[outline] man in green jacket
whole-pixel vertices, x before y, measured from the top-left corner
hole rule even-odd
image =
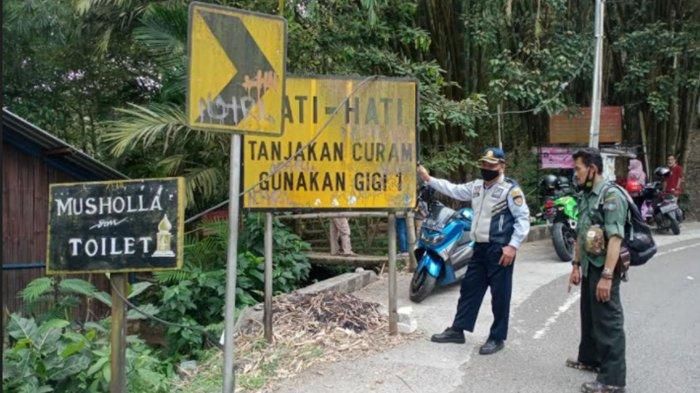
[[[573,156],[575,163],[575,173],[583,192],[579,207],[578,233],[572,270],[569,280],[570,285],[581,285],[581,336],[577,360],[567,359],[566,366],[589,371],[598,372],[597,380],[582,384],[582,393],[617,393],[625,391],[626,377],[624,318],[620,295],[621,274],[615,269],[618,263],[628,210],[628,203],[624,194],[617,188],[606,182],[602,176],[602,158],[598,149],[588,148],[576,152]]]

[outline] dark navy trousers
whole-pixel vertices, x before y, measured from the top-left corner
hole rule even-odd
[[[499,263],[504,245],[496,243],[476,243],[473,256],[468,266],[466,274],[461,283],[460,296],[457,306],[457,310],[452,327],[456,330],[464,330],[473,332],[480,307],[487,288],[490,287],[492,299],[492,309],[494,320],[490,330],[489,340],[506,340],[508,331],[509,316],[512,287],[513,264],[507,267],[502,267]]]

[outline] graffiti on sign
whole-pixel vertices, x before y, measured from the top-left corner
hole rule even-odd
[[[187,101],[188,122],[191,127],[201,129],[277,135],[282,133],[283,128],[281,103],[284,92],[284,65],[286,53],[286,21],[281,18],[200,3],[192,3],[190,7],[189,56],[190,60]]]
[[[248,191],[244,198],[244,207],[262,209],[394,209],[411,208],[415,202],[416,174],[416,100],[417,84],[414,80],[384,78],[376,80],[288,77],[284,102],[285,134],[280,138],[246,137],[244,141],[244,188]]]
[[[184,230],[184,178],[179,178],[61,184],[50,184],[50,195],[47,262],[47,274],[96,272],[120,272],[176,269],[181,268]]]

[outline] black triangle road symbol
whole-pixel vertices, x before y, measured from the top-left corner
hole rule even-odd
[[[256,104],[260,104],[260,100],[266,91],[270,89],[270,84],[260,83],[264,80],[276,79],[280,77],[274,74],[274,69],[249,32],[240,18],[216,13],[199,10],[200,14],[237,70],[237,72],[229,82],[216,96],[220,97],[235,113],[231,116],[225,116],[222,124],[231,125],[236,125],[245,119],[251,107]],[[206,116],[206,111],[200,115]]]

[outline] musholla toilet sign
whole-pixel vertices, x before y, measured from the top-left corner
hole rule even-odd
[[[47,274],[98,272],[122,272],[179,269],[182,264],[184,228],[184,178],[167,178],[124,181],[59,184],[50,185]]]

